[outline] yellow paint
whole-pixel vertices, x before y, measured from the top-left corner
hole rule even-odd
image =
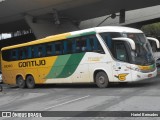
[[[104,57],[90,57],[89,56],[88,61],[99,61]]]
[[[138,66],[140,70],[150,70],[151,68],[151,66]]]
[[[30,42],[29,42],[22,44],[11,46],[3,48],[2,47],[2,52],[4,50],[16,48],[27,46],[38,44],[43,43],[55,41],[63,40],[67,38],[67,37],[71,35],[70,33],[62,33],[64,34],[60,34],[51,36],[41,39]]]
[[[126,76],[129,74],[127,73],[123,74],[119,74],[117,78],[122,81],[126,80]]]
[[[34,77],[36,85],[37,84],[41,84],[45,82],[46,80],[45,81],[45,76],[48,74],[51,69],[57,58],[57,56],[52,56],[54,57],[38,58],[25,60],[15,61],[10,62],[2,61],[2,68],[4,80],[4,83],[11,84],[16,84],[16,76],[18,75],[22,75],[25,80],[27,74],[31,74]],[[45,60],[46,62],[46,64],[41,66],[35,66],[23,67],[19,67],[19,62],[35,61],[39,61],[40,60]]]

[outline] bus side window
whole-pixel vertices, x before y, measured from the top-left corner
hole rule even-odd
[[[22,50],[20,49],[18,49],[18,59],[21,60],[22,58]]]
[[[70,54],[72,51],[72,41],[68,39],[64,41],[63,42],[64,46],[63,49],[64,47],[63,52],[65,54]]]
[[[100,34],[107,45],[110,50],[111,50],[112,46],[112,39],[110,33],[102,33]]]
[[[37,52],[38,52],[36,48],[36,46],[32,46],[31,49],[31,58],[33,58],[37,57]]]
[[[86,52],[87,50],[87,41],[86,37],[82,37],[81,41],[80,42],[81,46],[81,50],[82,52]]]
[[[64,42],[63,40],[63,46],[64,50],[63,48],[63,54],[66,54],[67,52],[67,48],[68,48],[66,39]]]
[[[27,47],[28,54],[27,58],[32,58],[32,47]]]
[[[25,48],[21,48],[17,51],[19,51],[19,56],[18,54],[20,61],[22,59],[26,59],[28,55],[27,49]]]
[[[29,52],[27,47],[25,48],[24,49],[24,58],[27,59],[28,59],[29,54],[28,56],[29,53],[27,52]]]
[[[81,38],[81,37],[77,38],[76,39],[76,51],[77,53],[82,52],[86,52],[87,50],[86,42],[86,38],[84,37]]]
[[[123,42],[118,42],[116,43],[115,44],[115,57],[116,59],[121,61],[128,62],[128,57],[125,45]]]
[[[62,43],[63,42],[55,42],[55,54],[57,55],[61,55],[63,53],[62,48],[63,48]]]
[[[51,44],[47,44],[46,47],[46,56],[50,56],[53,55],[53,51],[52,53],[53,49],[53,45]]]
[[[72,53],[76,53],[76,40],[75,39],[71,39],[72,43]]]
[[[18,60],[18,51],[16,50],[12,50],[11,53],[12,58],[11,56],[12,60]]]
[[[38,54],[37,53],[36,57],[44,57],[45,55],[45,47],[42,45],[40,45],[36,47],[36,50]]]
[[[122,37],[123,36],[119,33],[115,32],[109,32],[107,33],[100,33],[101,36],[107,45],[112,54],[114,53],[113,45],[112,41],[113,43],[112,38]]]
[[[76,51],[74,52],[78,53],[81,52],[81,43],[79,38],[76,38],[75,42],[76,44]]]
[[[91,49],[91,51],[100,53],[104,53],[104,51],[97,38],[95,35],[91,35],[93,36],[89,36],[90,43]]]
[[[8,61],[14,60],[12,57],[12,51],[10,50],[4,50],[6,51],[2,51],[2,59]]]
[[[91,51],[96,52],[97,48],[98,50],[98,45],[97,41],[94,36],[89,36],[87,42],[87,46],[90,48],[87,48]],[[91,45],[88,45],[89,44]]]

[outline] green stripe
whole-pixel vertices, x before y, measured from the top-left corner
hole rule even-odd
[[[75,54],[71,55],[71,56],[68,61],[66,65],[63,70],[59,76],[56,77],[59,78],[64,78],[68,77],[74,73],[82,59],[84,55],[84,53],[78,53],[80,54]]]
[[[95,34],[97,33],[93,31],[91,32],[85,32],[80,34],[72,35],[67,37],[69,40],[69,38],[73,38],[83,36]]]
[[[85,54],[86,53],[77,53],[79,54],[65,55],[59,56],[56,60],[55,64],[54,64],[46,78],[48,79],[55,78],[65,78],[70,76],[74,73],[82,59]]]
[[[97,34],[95,33],[97,32],[94,31],[90,32],[82,33],[81,36],[92,35],[93,34]]]
[[[82,36],[79,34],[75,35],[72,35],[67,37],[68,39],[78,37]]]
[[[46,78],[49,78],[47,79],[51,78],[55,78],[61,73],[64,68],[64,67],[66,64],[71,55],[61,55],[63,56],[59,56],[56,60],[54,64]]]

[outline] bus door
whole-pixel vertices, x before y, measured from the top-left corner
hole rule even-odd
[[[114,50],[113,48],[113,55],[116,60],[116,61],[113,65],[113,69],[114,81],[120,82],[121,81],[125,82],[126,80],[129,81],[132,79],[131,76],[131,70],[128,68],[130,68],[129,59],[129,53],[127,47],[128,46],[125,41],[114,41],[113,44],[114,48],[113,46]]]

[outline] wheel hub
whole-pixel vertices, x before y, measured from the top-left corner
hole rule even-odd
[[[102,84],[106,83],[105,82],[105,78],[102,76],[99,77],[99,82]]]

